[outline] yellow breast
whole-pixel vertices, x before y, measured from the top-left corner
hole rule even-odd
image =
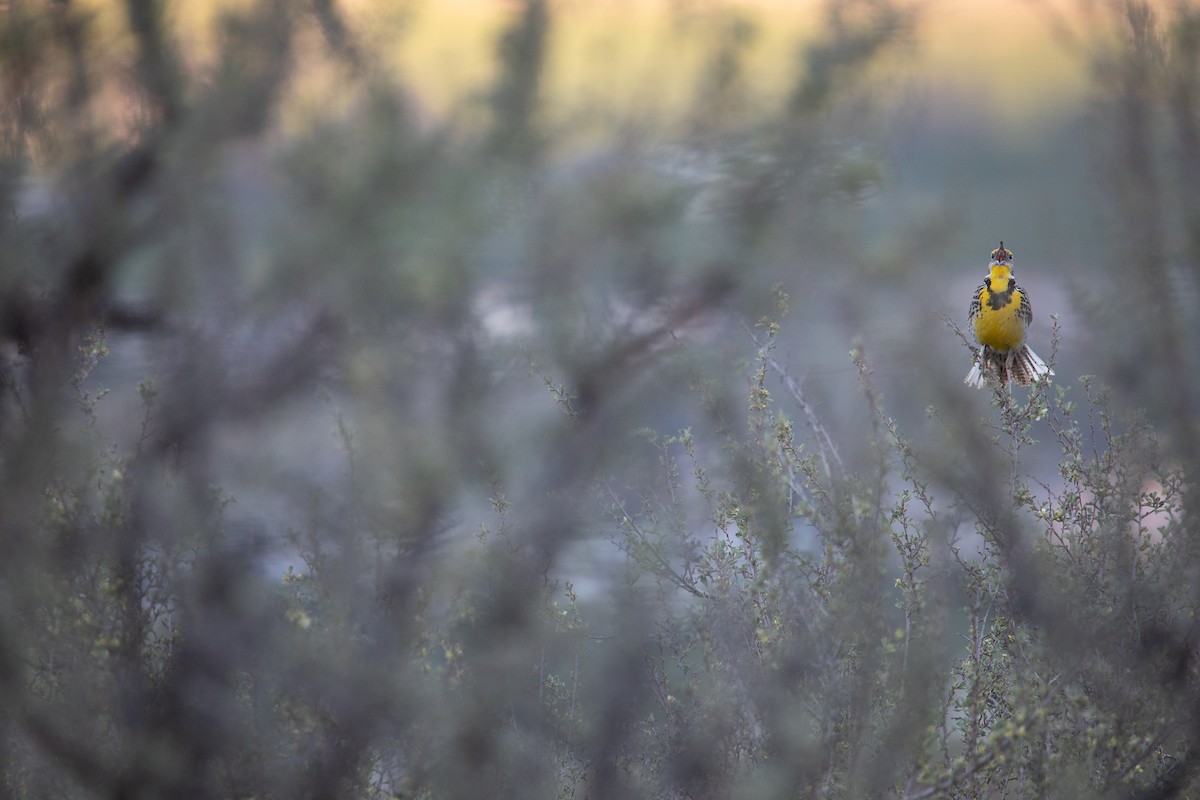
[[[975,320],[975,332],[978,342],[1000,352],[1005,352],[1019,347],[1025,342],[1025,326],[1019,315],[1022,297],[1020,289],[1014,289],[1008,293],[994,293],[984,286],[979,294],[980,310]]]

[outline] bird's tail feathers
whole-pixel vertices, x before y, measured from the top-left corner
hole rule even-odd
[[[981,388],[986,384],[987,380],[983,372],[980,367],[980,359],[977,359],[964,379],[965,384],[974,388]]]
[[[1053,371],[1029,346],[1022,346],[1013,360],[1010,371],[1010,377],[1022,386],[1026,386],[1053,375]]]
[[[1022,386],[1028,386],[1042,379],[1054,375],[1053,370],[1030,348],[1024,345],[1016,352],[1000,353],[987,347],[982,348],[975,362],[965,378],[964,383],[975,388],[981,388],[993,379],[1006,386],[1013,381]]]

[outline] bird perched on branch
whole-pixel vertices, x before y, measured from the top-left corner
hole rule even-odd
[[[1034,351],[1025,344],[1027,331],[1033,317],[1028,294],[1014,281],[1012,263],[1013,255],[1001,242],[1000,247],[991,253],[990,272],[973,296],[969,311],[969,321],[973,323],[976,339],[981,346],[973,366],[963,382],[978,389],[994,378],[1003,386],[1008,386],[1011,381],[1026,386],[1054,373]]]

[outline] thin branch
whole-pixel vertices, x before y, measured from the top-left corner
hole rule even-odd
[[[605,488],[621,516],[621,520],[629,530],[636,534],[651,555],[660,570],[672,583],[699,598],[708,598],[707,594],[697,588],[682,575],[677,572],[664,557],[656,546],[651,543],[647,534],[633,519],[627,512],[623,502],[609,483],[605,481]]]
[[[990,750],[977,758],[958,772],[949,775],[941,781],[911,793],[904,795],[904,800],[921,800],[947,793],[962,781],[975,775],[1012,747],[1016,740],[1012,738],[1003,738]],[[1034,711],[1045,709],[1062,691],[1067,682],[1056,684],[1052,681],[1049,689]]]
[[[741,324],[759,349],[760,357],[779,377],[788,393],[800,408],[805,417],[809,427],[817,439],[818,449],[826,477],[832,479],[833,475],[827,455],[832,458],[838,470],[838,477],[845,477],[845,466],[837,448],[827,430],[819,420],[814,410],[807,400],[799,384],[788,371],[771,353],[767,344],[761,342],[750,326],[743,320]]]

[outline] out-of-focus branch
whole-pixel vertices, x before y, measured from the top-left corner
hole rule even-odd
[[[138,49],[138,78],[147,91],[161,125],[171,127],[177,125],[184,110],[182,96],[183,83],[182,70],[176,58],[177,49],[169,42],[163,19],[163,4],[157,0],[127,0],[126,7],[130,28],[136,40]]]

